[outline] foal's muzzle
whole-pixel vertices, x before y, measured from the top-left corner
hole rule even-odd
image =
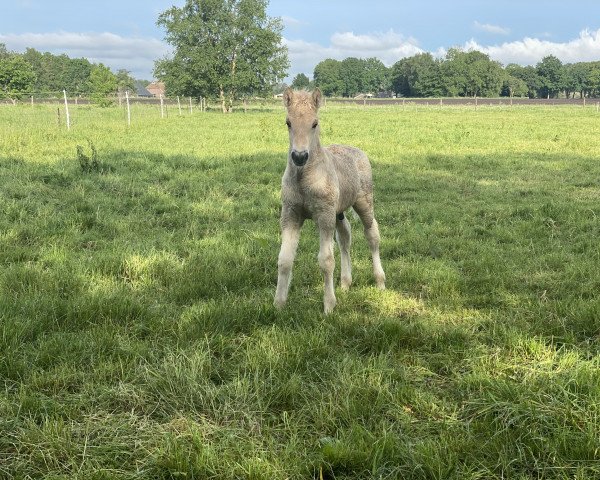
[[[292,160],[293,161],[295,165],[300,167],[305,165],[307,161],[309,156],[308,151],[300,151],[292,150],[291,154]]]

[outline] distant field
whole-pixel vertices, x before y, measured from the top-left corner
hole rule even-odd
[[[338,305],[333,316],[322,316],[322,284],[317,263],[317,231],[311,222],[304,227],[287,308],[279,312],[272,307],[279,242],[279,186],[288,147],[283,108],[228,115],[198,112],[161,119],[155,107],[137,106],[129,129],[122,110],[73,106],[71,132],[58,125],[56,106],[0,106],[0,423],[0,478],[93,479],[286,479],[600,479],[600,117],[595,107],[435,108],[328,106],[321,115],[323,142],[350,143],[368,151],[374,167],[376,205],[388,291],[374,289],[369,256],[359,223],[353,220],[354,285],[348,293],[337,290]],[[77,157],[77,145],[91,158],[90,142],[96,147],[99,164],[83,172]]]

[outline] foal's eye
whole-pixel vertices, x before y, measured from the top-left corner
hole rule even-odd
[[[313,125],[312,123],[312,128],[315,129],[318,125],[318,121],[314,121]]]
[[[288,128],[291,128],[291,122],[288,120],[290,119],[286,120],[286,124]]]

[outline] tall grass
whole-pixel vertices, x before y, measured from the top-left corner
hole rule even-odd
[[[225,115],[210,113],[161,118],[154,110],[135,116],[129,129],[120,109],[75,108],[71,132],[56,123],[54,107],[0,107],[0,472],[0,478],[250,478],[354,478],[475,479],[503,478],[592,479],[600,477],[600,325],[599,117],[592,108],[468,108],[328,107],[321,113],[323,143],[349,143],[368,151],[374,167],[376,203],[389,290],[374,289],[368,250],[358,223],[354,222],[354,285],[348,293],[340,291],[334,315],[322,316],[322,284],[316,258],[318,239],[313,224],[304,225],[288,306],[280,313],[272,307],[279,242],[279,188],[288,143],[282,109]],[[93,144],[102,169],[81,169],[76,146],[87,153]]]

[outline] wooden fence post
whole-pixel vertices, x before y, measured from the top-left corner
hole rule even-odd
[[[126,97],[127,115],[127,123],[129,127],[131,123],[130,109],[130,105],[128,93],[128,91],[127,89],[125,93]]]
[[[70,116],[68,107],[68,103],[66,94],[66,90],[63,90],[64,99],[66,114],[66,119],[67,129],[70,130]]]
[[[182,115],[182,111],[181,107],[180,98],[181,97],[177,96],[177,99],[179,112],[180,117]]]
[[[164,118],[164,106],[163,97],[161,93],[160,96],[160,104],[161,118]]]

